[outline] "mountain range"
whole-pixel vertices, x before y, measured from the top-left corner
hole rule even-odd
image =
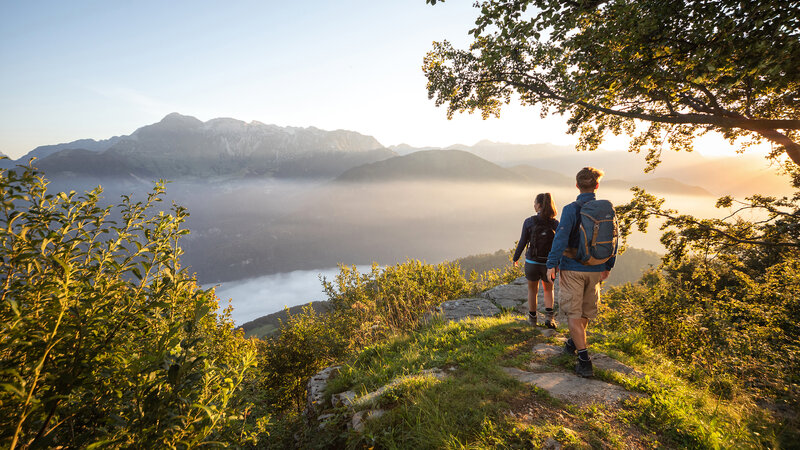
[[[742,155],[726,158],[706,158],[697,153],[669,152],[663,155],[663,161],[653,173],[645,174],[645,159],[640,155],[619,151],[576,152],[571,147],[548,144],[521,145],[482,141],[470,146],[459,144],[444,148],[426,147],[415,148],[404,144],[385,147],[373,137],[346,130],[327,131],[316,128],[283,127],[227,118],[203,121],[173,112],[156,123],[139,128],[129,135],[117,136],[102,140],[83,139],[67,143],[37,147],[16,161],[0,160],[1,168],[26,163],[33,157],[37,158],[35,165],[52,179],[86,178],[104,180],[198,179],[223,181],[234,179],[295,178],[362,181],[413,179],[488,180],[518,182],[525,180],[541,184],[572,185],[572,176],[581,167],[589,165],[606,169],[606,182],[617,187],[638,185],[654,191],[704,195],[749,195],[756,189],[763,194],[788,194],[788,179],[778,175],[758,157]]]
[[[282,127],[255,122],[246,123],[235,119],[221,118],[203,122],[193,117],[172,113],[163,118],[160,122],[139,128],[131,134],[99,141],[85,139],[63,144],[45,146],[34,149],[17,162],[26,163],[32,156],[40,159],[34,164],[50,177],[68,176],[161,178],[170,179],[184,178],[303,177],[333,177],[352,167],[394,156],[394,152],[385,148],[373,137],[346,130],[326,131],[312,127],[306,128]]]

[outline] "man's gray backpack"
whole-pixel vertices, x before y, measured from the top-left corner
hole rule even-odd
[[[591,200],[578,207],[577,224],[576,229],[572,231],[577,234],[577,244],[575,248],[569,248],[563,253],[570,257],[585,265],[598,265],[604,263],[616,255],[618,239],[618,224],[614,208],[609,200]],[[574,234],[570,238],[570,247],[576,243]]]

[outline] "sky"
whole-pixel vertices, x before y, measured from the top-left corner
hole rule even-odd
[[[259,1],[153,1],[119,2],[76,0],[72,1],[0,2],[0,151],[16,159],[38,146],[89,138],[102,139],[130,133],[175,111],[204,121],[221,117],[286,126],[352,130],[375,137],[384,147],[404,143],[417,147],[475,143],[483,139],[518,144],[547,143],[573,146],[577,138],[566,134],[565,120],[559,116],[540,119],[538,109],[509,104],[498,119],[481,120],[480,115],[460,115],[448,121],[444,110],[428,99],[421,61],[434,40],[447,39],[462,49],[469,44],[469,31],[478,12],[469,0],[452,0],[432,6],[423,0]],[[698,148],[707,153],[732,152],[728,145],[714,140]],[[624,140],[610,140],[607,149],[624,149]]]

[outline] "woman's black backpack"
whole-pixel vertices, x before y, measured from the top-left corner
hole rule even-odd
[[[538,216],[534,216],[533,221],[533,226],[531,230],[529,245],[530,253],[533,261],[541,263],[546,263],[548,255],[550,251],[555,234],[555,231],[552,223],[552,219],[544,219]]]

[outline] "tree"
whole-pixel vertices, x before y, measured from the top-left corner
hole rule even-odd
[[[164,192],[163,183],[159,183],[145,201],[136,202],[126,197],[117,208],[100,206],[100,188],[86,193],[47,193],[47,181],[30,168],[0,171],[0,405],[0,448],[91,448],[96,446],[158,448],[190,447],[222,441],[241,442],[250,430],[243,418],[250,405],[237,394],[248,370],[255,364],[255,347],[234,330],[229,315],[217,312],[219,302],[212,289],[201,289],[179,264],[179,238],[189,232],[180,228],[188,212],[176,205],[171,212],[151,213]]]
[[[447,105],[448,118],[455,113],[481,111],[484,117],[499,116],[501,106],[516,96],[523,105],[541,105],[543,116],[553,112],[568,115],[569,134],[579,134],[579,150],[596,150],[607,132],[634,134],[629,151],[646,150],[650,170],[659,163],[663,144],[677,150],[691,150],[695,136],[716,130],[732,143],[739,140],[742,148],[766,140],[776,144],[770,156],[777,159],[785,153],[796,165],[800,162],[800,5],[792,0],[752,1],[728,0],[489,0],[474,3],[481,11],[470,34],[475,38],[468,50],[455,49],[448,41],[436,42],[424,59],[423,69],[427,77],[429,97],[439,106]],[[650,126],[637,131],[636,121],[645,121]]]

